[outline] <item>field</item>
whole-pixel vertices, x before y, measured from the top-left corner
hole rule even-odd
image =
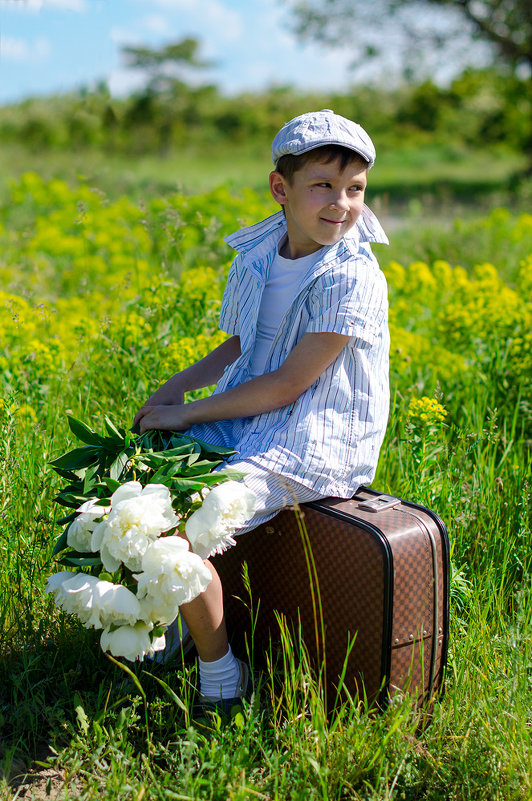
[[[160,799],[290,799],[521,800],[532,798],[532,593],[531,497],[532,385],[532,216],[502,208],[430,228],[417,225],[396,231],[390,248],[377,247],[390,290],[392,408],[375,487],[422,503],[436,510],[448,526],[452,549],[452,626],[446,693],[436,704],[430,725],[420,729],[421,714],[406,695],[381,715],[369,715],[361,700],[327,719],[319,687],[308,670],[295,664],[293,673],[272,668],[252,705],[225,727],[215,718],[209,730],[190,722],[186,703],[195,668],[166,669],[161,675],[173,696],[138,665],[134,682],[102,655],[95,634],[56,610],[44,590],[61,513],[52,502],[59,483],[48,462],[75,444],[66,422],[68,412],[102,430],[105,415],[126,427],[140,404],[160,382],[221,342],[216,320],[231,254],[222,239],[237,226],[258,220],[275,209],[261,191],[222,187],[198,196],[156,191],[148,177],[129,196],[104,191],[93,179],[69,182],[27,171],[5,190],[0,222],[0,383],[0,545],[2,570],[0,576],[0,798],[8,800],[38,798],[128,801]],[[295,654],[288,644],[283,658],[291,665]]]

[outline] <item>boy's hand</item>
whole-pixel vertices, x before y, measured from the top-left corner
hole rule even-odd
[[[146,406],[169,405],[180,405],[184,404],[184,391],[173,386],[170,380],[153,393],[148,399],[144,405]]]
[[[184,391],[172,388],[171,380],[161,387],[150,397],[136,414],[133,423],[133,427],[138,423],[143,415],[142,413],[147,407],[166,406],[178,406],[184,404]]]
[[[153,429],[175,431],[182,431],[189,427],[190,423],[186,419],[186,405],[144,405],[137,413],[134,420],[134,425],[138,423],[141,434],[148,430]]]

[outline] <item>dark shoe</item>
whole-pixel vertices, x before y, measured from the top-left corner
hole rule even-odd
[[[225,699],[206,696],[199,694],[194,705],[194,717],[204,716],[208,712],[216,712],[225,717],[231,717],[234,711],[242,707],[242,699],[249,700],[252,690],[252,685],[251,672],[247,664],[241,660],[237,659],[240,669],[240,675],[235,697]]]

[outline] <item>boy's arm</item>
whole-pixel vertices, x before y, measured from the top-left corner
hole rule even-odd
[[[270,411],[293,403],[307,389],[315,382],[324,371],[338,356],[349,340],[349,336],[333,333],[306,333],[278,370],[256,377],[245,383],[221,393],[183,405],[173,406],[156,405],[144,406],[137,414],[135,421],[140,421],[140,432],[150,429],[184,430],[196,423],[208,422],[252,416]]]
[[[209,386],[216,383],[222,375],[226,366],[232,363],[241,355],[240,340],[239,336],[235,335],[226,340],[202,359],[182,371],[178,372],[162,385],[146,402],[143,407],[159,405],[179,405],[184,403],[184,394],[189,391]],[[133,423],[135,423],[140,419],[138,412]]]

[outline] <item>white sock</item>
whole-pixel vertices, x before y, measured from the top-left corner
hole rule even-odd
[[[229,650],[222,658],[212,662],[205,662],[199,658],[200,691],[204,696],[218,700],[235,697],[240,678],[240,667],[239,663],[234,656],[229,645]]]

